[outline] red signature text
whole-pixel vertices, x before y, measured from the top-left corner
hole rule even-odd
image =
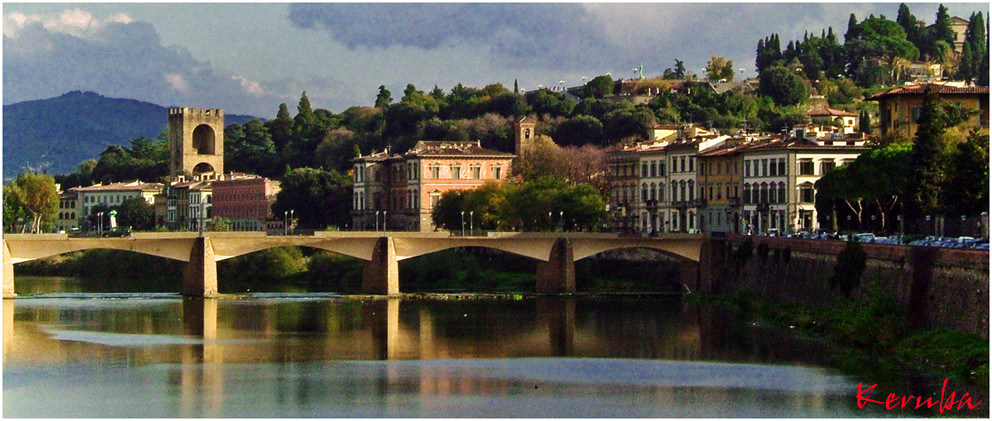
[[[958,397],[956,391],[951,391],[949,396],[946,392],[948,379],[944,380],[939,400],[935,401],[933,396],[928,397],[909,395],[901,397],[891,392],[884,401],[873,399],[868,395],[878,384],[874,384],[867,388],[863,388],[863,383],[859,383],[856,400],[859,409],[870,403],[884,406],[886,410],[903,409],[907,408],[918,409],[925,407],[930,409],[936,406],[942,415],[945,411],[960,411],[965,408],[971,410],[982,404],[981,398],[977,403],[972,403],[972,398],[967,391]]]

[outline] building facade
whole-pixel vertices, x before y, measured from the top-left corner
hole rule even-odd
[[[365,230],[381,229],[385,230],[432,231],[436,229],[430,215],[445,192],[476,189],[488,182],[504,183],[509,177],[514,154],[482,148],[479,142],[420,141],[412,149],[401,155],[390,155],[387,151],[354,158],[354,183],[352,213],[352,225],[354,229]]]
[[[161,193],[165,187],[162,183],[145,183],[138,180],[133,181],[107,184],[98,184],[87,187],[78,187],[73,189],[77,195],[76,205],[77,209],[78,227],[85,229],[91,228],[93,223],[89,220],[99,209],[117,207],[126,200],[133,198],[140,198],[151,205],[155,204],[155,196]]]
[[[266,230],[268,220],[274,217],[271,213],[271,206],[275,200],[275,196],[279,191],[279,183],[263,177],[213,181],[210,202],[211,218],[224,218],[230,222],[232,231],[262,231]]]
[[[819,178],[840,166],[853,162],[862,153],[868,150],[864,139],[839,142],[829,137],[812,140],[790,136],[779,140],[754,142],[740,149],[743,163],[741,227],[745,233],[776,233],[780,235],[804,231],[830,230],[834,222],[826,220],[832,215],[818,216],[815,206],[815,183]],[[820,226],[822,220],[828,226]]]
[[[989,130],[989,86],[957,86],[949,84],[917,84],[894,88],[871,96],[868,100],[878,101],[880,118],[879,125],[883,136],[891,132],[897,133],[907,138],[911,138],[915,136],[922,110],[924,92],[927,86],[936,91],[940,100],[957,104],[967,109],[978,110],[977,114],[964,123],[966,127]]]

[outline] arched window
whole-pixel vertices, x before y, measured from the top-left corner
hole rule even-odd
[[[743,187],[743,196],[744,204],[748,204],[752,203],[751,191],[751,187],[750,183],[745,183]]]
[[[659,183],[658,190],[658,201],[664,201],[664,185],[663,183]]]
[[[651,183],[650,190],[650,200],[656,200],[656,195],[657,197],[656,190],[656,185],[655,183]]]
[[[641,200],[642,202],[646,202],[648,199],[648,188],[647,183],[642,183]]]
[[[688,196],[688,200],[692,201],[695,197],[695,184],[693,180],[689,180],[687,184],[689,197]],[[691,159],[690,162],[692,162]]]
[[[779,182],[778,189],[779,196],[778,199],[779,203],[787,203],[786,187],[784,182]]]

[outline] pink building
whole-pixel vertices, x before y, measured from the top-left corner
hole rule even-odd
[[[262,177],[254,178],[212,181],[211,218],[223,218],[232,222],[231,231],[262,231],[266,229],[266,222],[270,215],[271,204],[279,190],[278,183]]]

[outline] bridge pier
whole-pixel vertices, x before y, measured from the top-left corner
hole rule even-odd
[[[551,250],[548,262],[538,262],[537,269],[537,292],[542,293],[570,293],[575,292],[575,270],[572,246],[566,238],[558,238]]]
[[[709,292],[719,292],[720,288],[721,274],[720,272],[724,265],[727,245],[727,240],[726,235],[717,235],[710,233],[703,242],[700,251],[699,262],[683,262],[683,268],[690,266],[695,266],[695,273],[696,289],[700,291]],[[687,285],[691,285],[685,277],[686,273],[685,269],[683,269],[683,282]]]
[[[218,281],[215,254],[209,238],[203,236],[195,238],[190,253],[190,258],[184,270],[183,278],[182,295],[188,297],[214,297],[218,295]]]
[[[390,295],[399,294],[399,282],[398,265],[394,243],[392,237],[379,237],[373,249],[371,259],[364,263],[361,290],[363,294]]]
[[[6,241],[2,241],[3,253],[2,284],[2,294],[4,299],[9,298],[15,298],[16,296],[14,285],[14,270],[11,255]]]

